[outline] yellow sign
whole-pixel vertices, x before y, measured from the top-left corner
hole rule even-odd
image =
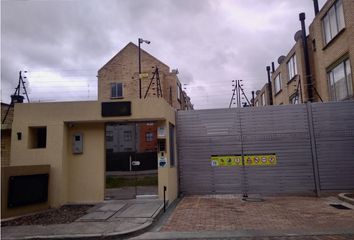
[[[139,76],[141,79],[146,78],[148,78],[149,74],[147,73],[143,73],[139,74]]]
[[[247,166],[265,166],[276,165],[277,163],[277,159],[276,154],[261,154],[259,155],[244,155],[244,165]],[[211,156],[211,166],[215,167],[232,166],[242,166],[242,156],[240,155],[219,155],[215,156]]]
[[[214,166],[241,166],[242,164],[242,160],[241,156],[212,156],[211,159],[211,165]]]

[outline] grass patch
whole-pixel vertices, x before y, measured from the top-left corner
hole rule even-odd
[[[157,176],[153,176],[137,177],[138,178],[130,177],[123,177],[107,176],[106,179],[106,188],[117,188],[133,186],[151,186],[158,185],[158,180]]]

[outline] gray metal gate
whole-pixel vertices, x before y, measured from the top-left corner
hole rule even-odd
[[[309,193],[320,188],[324,190],[337,189],[354,189],[354,102],[344,102],[340,103],[320,103],[296,105],[272,106],[235,109],[219,109],[188,111],[178,111],[177,116],[177,134],[179,161],[180,191],[189,194],[232,193]],[[277,157],[277,164],[273,166],[252,166],[212,167],[210,161],[211,155],[235,155],[264,154],[267,153],[275,153]]]

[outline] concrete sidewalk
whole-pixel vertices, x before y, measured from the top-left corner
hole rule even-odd
[[[150,226],[158,215],[163,211],[163,201],[155,199],[133,199],[131,200],[120,200],[108,201],[97,205],[90,209],[88,213],[74,222],[69,224],[37,225],[2,227],[1,232],[1,239],[34,239],[43,238],[47,239],[82,238],[92,238],[115,237],[124,236],[142,231]]]

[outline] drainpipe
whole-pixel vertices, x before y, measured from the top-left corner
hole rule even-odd
[[[270,97],[269,101],[270,100],[269,104],[272,105],[273,105],[273,101],[272,88],[270,73],[270,66],[267,66],[266,69],[268,78],[269,92]]]
[[[308,101],[311,102],[313,101],[313,94],[312,89],[313,85],[312,80],[310,67],[309,60],[308,48],[307,44],[305,24],[305,13],[300,13],[299,16],[299,20],[301,21],[302,41],[304,58],[305,62],[306,82],[307,83]]]
[[[319,12],[319,9],[318,0],[313,0],[314,6],[315,17]]]

